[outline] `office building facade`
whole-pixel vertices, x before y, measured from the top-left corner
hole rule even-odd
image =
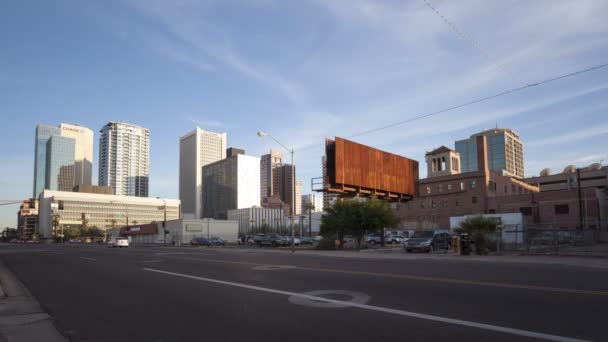
[[[274,194],[277,194],[280,199],[290,208],[290,214],[297,215],[301,214],[301,182],[295,179],[295,167],[289,164],[285,164],[273,169],[273,187]],[[293,195],[295,190],[295,196]],[[295,188],[294,185],[294,180],[295,182]]]
[[[460,140],[455,142],[455,149],[460,155],[462,173],[475,172],[479,170],[477,159],[477,149],[476,138],[479,136],[485,136],[487,140],[488,165],[491,171],[504,172],[508,175],[514,176],[520,178],[524,178],[523,145],[518,135],[510,129],[499,129],[497,128],[484,131],[473,135],[468,139]]]
[[[318,212],[323,212],[323,194],[313,193],[311,194],[303,195],[301,196],[302,210],[302,214],[308,214],[309,211],[308,208],[309,203],[313,203],[312,204],[314,208],[310,211],[313,213]]]
[[[72,138],[60,136],[53,136],[47,141],[46,164],[46,169],[45,188],[48,189],[62,191],[71,191],[74,185],[75,140]]]
[[[260,158],[241,154],[203,166],[202,171],[202,214],[204,218],[223,219],[227,219],[227,212],[232,209],[239,209],[260,206],[260,167],[259,169]]]
[[[273,170],[281,166],[282,164],[282,155],[281,151],[271,149],[270,153],[266,154],[261,157],[260,166],[260,191],[262,199],[273,196],[275,193],[274,181],[273,174]]]
[[[53,238],[53,216],[57,214],[58,222],[58,229],[69,227],[80,227],[86,219],[87,226],[99,228],[103,230],[133,224],[145,224],[155,222],[161,222],[165,219],[172,220],[180,218],[180,201],[175,199],[164,199],[98,194],[44,190],[39,197],[39,232],[43,238]]]
[[[36,198],[44,189],[69,191],[72,187],[82,184],[88,185],[92,184],[93,140],[93,131],[81,126],[62,123],[57,127],[41,124],[36,126],[33,191],[33,197]]]
[[[143,197],[148,197],[149,181],[149,156],[150,134],[149,129],[122,122],[109,122],[100,130],[99,147],[99,185],[113,187],[115,195],[119,195]]]
[[[262,232],[277,232],[287,226],[287,218],[283,210],[278,209],[255,207],[248,208],[245,208],[228,210],[227,215],[228,220],[238,221],[240,235],[249,234],[254,234]]]
[[[81,185],[92,185],[93,146],[94,132],[88,128],[76,125],[61,123],[60,126],[61,136],[66,137],[73,138],[75,143],[74,150],[74,186]]]
[[[194,218],[202,218],[202,191],[203,187],[202,176],[202,168],[207,165],[226,158],[226,133],[216,133],[197,128],[180,138],[179,171],[179,195],[182,205],[182,212],[187,216]]]

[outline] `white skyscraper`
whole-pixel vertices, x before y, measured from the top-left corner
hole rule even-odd
[[[100,130],[99,157],[99,186],[112,186],[115,195],[120,195],[144,197],[148,197],[149,179],[149,142],[150,136],[149,129],[121,122],[109,122]]]
[[[196,218],[202,218],[202,168],[206,165],[226,158],[226,133],[215,133],[198,128],[180,138],[179,185],[179,196],[182,206],[182,212],[187,215],[192,215]]]

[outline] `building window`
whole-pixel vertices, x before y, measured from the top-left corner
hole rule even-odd
[[[516,188],[514,184],[512,184],[511,187],[511,193],[515,194],[514,193],[516,192]]]
[[[447,189],[448,191],[452,189],[452,184],[447,184]]]
[[[431,194],[431,187],[429,186],[426,187],[426,192],[427,194]]]
[[[496,210],[494,209],[489,209],[489,214],[496,214]]]
[[[443,186],[442,184],[439,184],[437,187],[438,192],[442,192]]]
[[[455,206],[459,206],[460,204],[460,200],[461,199],[457,198],[455,200]]]
[[[521,207],[520,210],[521,214],[525,216],[531,216],[532,214],[532,208],[530,207]]]
[[[471,199],[473,204],[476,204],[477,202],[477,196],[472,196],[472,198]]]
[[[465,189],[465,184],[466,183],[462,182],[461,181],[460,186],[461,191],[464,191]]]
[[[473,189],[477,188],[476,187],[476,180],[472,180],[470,184],[470,188]]]
[[[423,210],[425,207],[425,201],[423,201],[420,203],[420,206]]]
[[[555,214],[562,215],[569,214],[569,208],[568,204],[557,204],[559,205],[555,205]]]
[[[523,191],[521,190],[523,190],[522,187],[518,187],[518,193],[521,194],[522,194]]]
[[[437,204],[435,200],[432,200],[431,202],[431,206],[432,208],[436,208]]]
[[[490,181],[489,184],[489,192],[493,193],[494,191],[495,193],[495,188],[496,184],[492,181]]]

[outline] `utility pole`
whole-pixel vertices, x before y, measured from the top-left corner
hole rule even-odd
[[[581,230],[584,229],[583,209],[582,196],[581,187],[580,168],[577,168],[577,184],[578,194],[579,214],[579,225]]]

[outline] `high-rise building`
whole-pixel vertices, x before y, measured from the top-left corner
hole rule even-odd
[[[301,202],[302,196],[302,183],[300,180],[296,180],[295,193],[295,215],[298,215],[302,214],[302,200]]]
[[[62,123],[60,124],[61,136],[73,138],[75,140],[74,173],[74,186],[81,185],[92,185],[92,174],[93,152],[93,142],[94,134],[91,129],[76,125]]]
[[[92,184],[93,140],[93,131],[81,126],[62,123],[59,127],[55,127],[41,124],[36,127],[33,197],[36,198],[45,189],[70,191],[74,187],[82,184],[87,185]]]
[[[72,191],[74,184],[75,145],[75,140],[72,138],[54,135],[47,141],[46,164],[45,188],[60,191]]]
[[[226,219],[228,210],[237,209],[248,208],[256,206],[260,206],[259,184],[260,176],[260,170],[259,168],[260,158],[239,154],[232,157],[208,164],[202,167],[202,172],[203,178],[202,185],[202,210],[204,218]]]
[[[313,204],[314,209],[311,210],[311,212],[323,212],[323,197],[321,194],[315,193],[311,193],[313,194],[302,195],[301,199],[302,207],[302,213],[304,214],[308,214],[308,210],[307,208],[309,203]]]
[[[149,152],[150,134],[149,129],[122,122],[109,122],[100,130],[99,147],[99,186],[112,186],[115,195],[120,195],[144,197],[148,197],[149,181]]]
[[[213,163],[226,158],[226,133],[216,133],[197,128],[180,138],[179,173],[179,196],[182,206],[182,212],[187,216],[189,215],[195,218],[202,218],[202,168],[206,165]]]
[[[484,131],[473,135],[468,139],[459,140],[455,142],[455,149],[460,154],[461,164],[461,172],[464,173],[478,171],[477,158],[477,148],[476,137],[483,136],[487,137],[488,153],[488,163],[490,171],[505,172],[506,174],[520,178],[524,178],[523,145],[518,135],[510,129],[499,129],[497,128]]]
[[[278,167],[282,166],[282,155],[281,151],[273,150],[271,149],[270,153],[262,156],[260,163],[260,175],[261,177],[260,182],[261,188],[260,190],[262,199],[273,196],[275,189],[273,183],[273,170]]]
[[[295,167],[289,164],[285,164],[273,169],[273,188],[274,194],[278,194],[279,198],[290,208],[290,214],[298,215],[301,211],[301,182],[295,179]],[[295,182],[295,194],[296,198],[294,200],[294,180]],[[300,182],[299,189],[298,188],[298,182]]]
[[[52,136],[60,136],[61,132],[59,128],[42,124],[36,126],[35,149],[34,173],[33,192],[33,198],[37,198],[40,193],[45,189],[46,181],[46,166],[47,162],[46,158],[47,154],[47,143]]]
[[[335,193],[325,192],[323,192],[323,207],[326,208],[333,206],[339,197],[339,195]],[[327,173],[327,157],[323,155],[322,160],[322,166],[323,184],[324,188],[328,186],[329,184]]]

